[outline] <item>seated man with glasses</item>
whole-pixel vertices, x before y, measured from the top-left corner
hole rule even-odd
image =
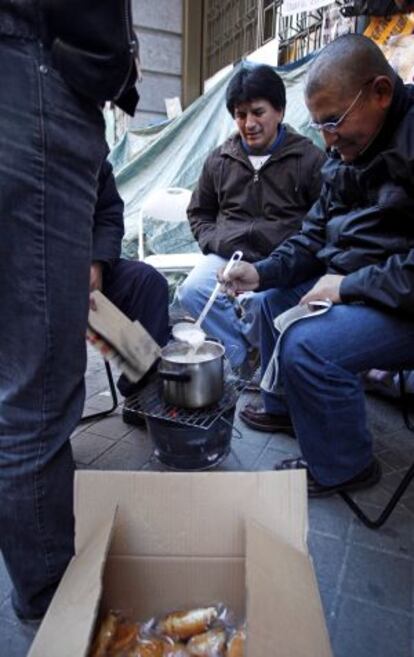
[[[250,290],[269,290],[262,301],[261,353],[264,372],[273,355],[279,337],[273,319],[293,306],[323,300],[333,305],[326,312],[291,324],[284,332],[277,349],[277,377],[262,396],[262,407],[246,406],[240,414],[245,423],[258,430],[295,432],[303,457],[282,461],[275,469],[307,468],[309,495],[319,496],[371,486],[379,480],[382,471],[372,452],[372,438],[367,426],[364,393],[359,373],[370,368],[393,369],[414,366],[414,112],[414,86],[403,84],[374,43],[362,35],[346,35],[329,44],[311,65],[305,90],[306,101],[314,126],[322,132],[330,157],[322,170],[323,184],[320,197],[308,213],[300,233],[288,239],[267,258],[254,264],[240,263],[223,278],[236,294]]]

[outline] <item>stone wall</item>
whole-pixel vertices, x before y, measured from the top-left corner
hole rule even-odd
[[[137,86],[141,97],[137,112],[129,127],[141,127],[152,123],[156,123],[166,118],[165,97],[182,96],[182,0],[132,0],[134,25],[139,35],[143,81]]]

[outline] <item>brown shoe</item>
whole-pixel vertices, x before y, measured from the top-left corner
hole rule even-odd
[[[280,432],[287,433],[294,436],[294,431],[289,415],[276,415],[267,413],[262,405],[248,404],[239,413],[240,417],[246,425],[258,431],[269,433],[270,432]]]

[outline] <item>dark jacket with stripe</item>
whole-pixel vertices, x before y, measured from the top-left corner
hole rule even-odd
[[[324,273],[345,275],[339,290],[344,303],[360,302],[410,314],[414,314],[414,86],[405,85],[397,78],[392,103],[380,133],[365,153],[351,164],[344,164],[336,154],[330,157],[322,170],[323,184],[320,197],[306,216],[300,234],[287,240],[266,259],[255,264],[260,276],[260,288],[289,287]]]

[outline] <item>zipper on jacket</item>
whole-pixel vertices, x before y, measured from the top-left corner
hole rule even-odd
[[[260,180],[259,174],[262,168],[254,171],[253,179],[253,183],[255,187],[257,207],[258,214],[264,216],[263,207],[262,189],[262,185],[259,184]],[[252,228],[253,230],[253,225]]]

